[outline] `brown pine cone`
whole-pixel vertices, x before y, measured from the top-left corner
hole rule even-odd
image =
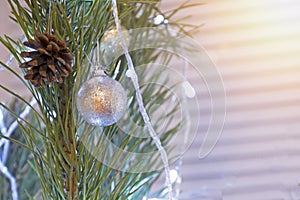
[[[21,52],[21,57],[31,58],[31,60],[20,65],[20,68],[26,68],[26,74],[24,77],[25,79],[30,81],[35,87],[42,87],[46,84],[52,85],[54,82],[63,83],[65,77],[67,77],[72,70],[71,66],[74,56],[67,47],[66,42],[62,40],[59,40],[57,36],[55,35],[42,34],[36,31],[34,35],[34,40],[29,40],[24,42],[23,44],[28,47],[35,49],[35,51],[27,52]]]

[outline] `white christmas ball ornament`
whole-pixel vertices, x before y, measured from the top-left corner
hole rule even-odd
[[[117,28],[114,26],[113,26],[105,32],[100,42],[100,52],[103,53],[103,60],[105,65],[110,65],[112,61],[116,58],[120,56],[124,53],[123,50],[121,42],[119,36]],[[123,38],[124,38],[127,45],[128,47],[130,40],[130,38],[129,33],[127,29],[123,27],[121,27]]]
[[[126,93],[124,89],[119,82],[107,76],[98,76],[89,80],[83,84],[78,93],[77,98],[77,108],[82,117],[90,124],[96,126],[108,126],[113,124],[119,120],[123,115],[126,109],[127,101]]]

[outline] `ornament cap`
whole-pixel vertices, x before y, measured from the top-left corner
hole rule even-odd
[[[94,72],[93,73],[93,77],[102,76],[107,76],[105,72],[105,71],[102,66],[96,66]]]

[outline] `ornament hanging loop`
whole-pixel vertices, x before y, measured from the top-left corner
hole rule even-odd
[[[101,65],[99,60],[101,59],[98,58],[99,54],[97,52],[98,52],[97,48],[99,47],[97,45],[96,49],[96,55],[93,55],[97,57],[95,59],[91,58],[85,53],[87,52],[84,52],[85,55],[89,63],[92,68],[92,77],[102,76],[106,76],[105,70],[106,72],[106,67],[104,67]],[[95,61],[93,64],[92,59]]]
[[[95,69],[92,74],[92,77],[102,76],[106,76],[106,74],[104,68],[101,66],[97,65],[96,64]]]

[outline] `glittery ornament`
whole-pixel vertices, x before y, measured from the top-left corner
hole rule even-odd
[[[119,82],[107,76],[96,76],[84,83],[80,89],[77,96],[77,108],[82,117],[89,123],[95,126],[108,126],[113,124],[119,120],[123,115],[126,109],[127,101],[126,94],[124,89]]]
[[[113,27],[107,30],[104,34],[100,42],[100,51],[102,52],[103,56],[104,65],[107,66],[109,66],[113,60],[123,54],[123,50],[120,39],[119,40],[118,32],[115,26],[113,26]],[[129,34],[126,28],[122,27],[122,33],[126,43],[127,43],[127,47],[129,44],[130,39]]]

